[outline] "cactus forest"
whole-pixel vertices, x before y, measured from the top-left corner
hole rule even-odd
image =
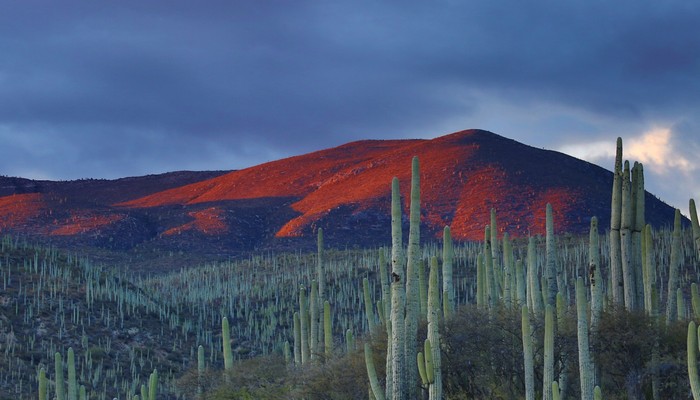
[[[20,237],[3,237],[0,256],[0,399],[365,399],[700,399],[700,374],[698,366],[700,307],[699,280],[700,228],[693,199],[689,224],[677,209],[673,225],[652,227],[645,222],[643,165],[623,160],[622,141],[618,139],[611,199],[611,226],[598,226],[598,216],[590,216],[590,235],[580,236],[555,231],[552,206],[546,205],[545,236],[513,237],[499,229],[498,210],[490,209],[490,220],[484,222],[483,242],[453,242],[448,225],[441,240],[421,238],[420,160],[413,158],[411,187],[399,187],[398,179],[386,183],[391,192],[391,247],[339,250],[325,247],[322,229],[317,229],[317,252],[262,253],[242,259],[191,266],[176,272],[147,275],[94,262],[83,254],[38,246]],[[402,220],[408,217],[409,232],[402,232]]]

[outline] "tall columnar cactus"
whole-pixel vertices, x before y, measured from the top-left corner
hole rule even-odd
[[[441,355],[440,350],[439,321],[439,313],[440,307],[438,273],[438,261],[436,257],[431,258],[430,278],[429,283],[428,310],[427,320],[428,322],[428,329],[427,338],[431,346],[433,377],[432,382],[429,387],[429,400],[438,400],[442,399]]]
[[[689,210],[690,214],[693,237],[694,246],[696,254],[696,257],[700,258],[700,224],[698,218],[695,200],[691,198],[689,201]]]
[[[577,335],[578,340],[579,370],[581,395],[581,399],[591,400],[593,397],[593,390],[595,385],[594,378],[594,366],[590,352],[587,312],[588,304],[586,297],[586,291],[582,276],[577,278],[576,285],[577,326],[578,330]]]
[[[633,221],[630,170],[629,161],[625,160],[622,181],[622,207],[620,237],[621,243],[621,255],[623,278],[624,299],[625,307],[628,311],[632,311],[636,310],[636,292],[635,273],[633,261],[632,232]]]
[[[317,238],[317,271],[318,293],[317,306],[320,310],[323,306],[323,303],[326,299],[326,280],[323,254],[324,250],[323,229],[318,227]],[[324,336],[323,330],[325,326],[323,313],[321,312],[318,318],[318,329],[317,333],[318,341],[315,345],[316,346],[315,351],[316,353],[320,352],[318,347],[320,346],[320,338]]]
[[[515,287],[513,273],[514,275],[513,255],[508,233],[506,231],[503,236],[503,277],[503,297],[504,303],[507,308],[511,307],[513,299]]]
[[[537,315],[541,314],[544,308],[542,293],[540,287],[540,283],[537,264],[537,257],[535,245],[535,238],[530,235],[528,242],[528,249],[527,253],[528,261],[527,271],[528,275],[528,300],[534,314]]]
[[[670,260],[668,280],[666,319],[667,324],[677,319],[676,291],[678,287],[678,280],[681,252],[681,218],[680,209],[675,209],[674,228],[672,238]]]
[[[301,336],[301,319],[298,312],[293,313],[293,320],[294,342],[294,359],[295,365],[300,365],[302,360],[301,355],[301,349],[302,345]]]
[[[313,279],[311,285],[311,290],[309,298],[309,313],[310,317],[309,336],[309,355],[311,360],[315,360],[318,353],[318,346],[320,342],[319,337],[319,313],[318,290],[318,283]]]
[[[446,320],[453,314],[455,307],[455,297],[453,281],[453,261],[454,253],[450,227],[445,225],[443,232],[443,253],[442,257],[443,261],[442,275],[443,277],[443,296],[444,308],[443,313]]]
[[[622,207],[622,139],[618,136],[617,143],[612,192],[611,209],[610,246],[610,270],[612,285],[611,287],[613,303],[619,305],[624,305],[622,267],[620,229],[621,229]]]
[[[496,306],[498,302],[495,282],[496,281],[495,274],[495,270],[493,264],[493,257],[491,247],[491,242],[490,227],[488,224],[485,228],[484,241],[484,247],[483,251],[484,257],[484,272],[485,286],[484,297],[489,309],[493,310]]]
[[[534,354],[532,341],[529,311],[527,305],[522,305],[521,310],[522,314],[521,326],[523,349],[525,383],[525,395],[526,400],[535,400],[534,365]]]
[[[688,324],[687,343],[687,355],[688,373],[692,395],[695,400],[700,400],[700,378],[698,375],[697,359],[698,349],[698,334],[696,324],[693,320]]]
[[[644,292],[643,271],[642,267],[643,263],[643,252],[641,251],[643,238],[643,233],[646,224],[645,219],[645,193],[643,164],[635,162],[632,182],[633,186],[633,210],[634,214],[633,219],[632,237],[634,254],[633,260],[636,286],[637,308],[642,309],[644,302]]]
[[[522,259],[517,259],[515,266],[516,283],[517,291],[517,301],[520,306],[527,305],[527,297],[526,289],[527,285]]]
[[[589,236],[589,279],[591,287],[591,330],[594,335],[597,331],[598,323],[600,319],[603,307],[603,276],[601,270],[599,247],[598,221],[595,216],[591,220]]]
[[[203,398],[204,388],[205,368],[204,347],[201,345],[199,345],[197,355],[197,377],[198,381],[197,388],[197,398],[201,400]],[[286,343],[288,349],[288,342],[285,341],[285,345]]]
[[[149,400],[156,400],[157,398],[158,377],[158,373],[156,369],[155,368],[151,374],[150,373],[149,379],[149,383],[148,392]]]
[[[407,392],[408,398],[417,398],[417,370],[416,357],[417,351],[416,346],[417,338],[418,322],[420,307],[419,282],[420,242],[420,170],[418,157],[412,157],[411,191],[409,217],[409,232],[407,253],[406,290],[405,326],[405,353]]]
[[[55,359],[55,384],[56,400],[65,400],[65,388],[63,366],[62,357],[60,353],[56,352],[54,357]]]
[[[476,301],[477,307],[481,308],[486,307],[486,288],[485,269],[483,252],[480,252],[477,256],[477,267],[476,276],[477,283],[476,294]]]
[[[698,291],[698,286],[694,281],[691,285],[691,303],[695,320],[700,320],[700,295]]]
[[[78,400],[78,389],[76,372],[75,357],[74,351],[72,347],[69,347],[67,355],[68,371],[68,400]]]
[[[644,302],[645,312],[650,315],[652,314],[652,300],[653,298],[652,293],[655,287],[656,274],[654,260],[654,248],[652,238],[652,230],[651,226],[647,224],[645,227],[643,234],[642,246],[643,252],[643,264],[642,262],[643,269],[644,291]]]
[[[494,289],[496,293],[501,293],[501,271],[502,271],[499,258],[499,248],[498,231],[496,213],[496,211],[493,207],[490,211],[490,242],[491,246],[492,260],[494,275]]]
[[[326,358],[329,358],[331,355],[333,346],[332,331],[332,322],[330,304],[327,300],[324,303],[324,313],[323,311],[324,319],[324,353]]]
[[[38,383],[38,394],[39,400],[47,400],[48,394],[48,382],[45,369],[42,367],[40,370],[39,374]]]
[[[544,345],[544,356],[543,379],[543,400],[552,400],[552,383],[554,380],[554,314],[553,307],[550,303],[545,306],[545,322]]]
[[[230,330],[228,319],[225,317],[223,317],[222,322],[222,344],[224,359],[224,367],[227,372],[231,370],[233,366],[233,359],[231,347]]]
[[[373,353],[370,345],[367,341],[364,345],[365,362],[367,370],[370,383],[370,388],[375,400],[385,400],[385,394],[382,389],[377,376],[376,369],[374,364]]]
[[[301,351],[301,364],[307,364],[310,360],[309,335],[309,324],[308,307],[306,293],[306,288],[302,286],[299,291],[299,311],[300,329]]]
[[[551,203],[547,203],[546,208],[546,268],[545,268],[547,283],[547,304],[554,306],[556,299],[556,295],[559,291],[558,287],[556,261],[556,253],[553,223],[553,215]]]
[[[370,334],[375,334],[375,321],[373,309],[373,303],[371,299],[369,284],[369,280],[367,278],[363,278],[363,299],[365,308],[365,312],[369,330]]]
[[[391,377],[387,376],[387,385],[391,382],[393,399],[406,399],[406,382],[405,343],[405,327],[404,323],[405,311],[405,290],[404,283],[405,277],[403,268],[401,219],[402,217],[398,178],[393,178],[392,183],[392,258],[391,291],[391,321],[392,331],[390,351],[387,356],[391,355]]]

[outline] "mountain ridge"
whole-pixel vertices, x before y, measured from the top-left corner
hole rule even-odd
[[[424,240],[438,240],[445,225],[450,225],[455,240],[481,240],[492,207],[497,210],[500,233],[507,231],[513,237],[544,233],[544,205],[552,203],[554,211],[555,229],[559,232],[586,233],[591,216],[598,216],[601,228],[609,225],[612,172],[556,151],[540,149],[482,130],[466,130],[431,139],[363,140],[233,171],[178,172],[114,180],[34,181],[18,178],[0,178],[0,231],[7,233],[18,233],[63,246],[90,246],[122,251],[147,248],[172,251],[191,251],[217,256],[233,255],[263,249],[312,248],[317,229],[323,226],[328,244],[338,246],[376,246],[388,244],[390,236],[390,183],[395,175],[400,181],[404,210],[408,210],[411,160],[416,155],[421,163],[422,229]],[[673,217],[673,209],[646,192],[647,221],[653,225],[669,224]]]

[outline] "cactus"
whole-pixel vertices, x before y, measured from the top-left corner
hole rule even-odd
[[[416,398],[417,386],[413,383],[417,381],[416,348],[418,322],[420,307],[419,282],[420,242],[420,173],[418,157],[413,157],[412,162],[411,188],[409,218],[409,231],[407,253],[406,285],[405,290],[406,303],[405,308],[405,338],[404,343],[405,347],[406,379],[407,398]]]
[[[156,369],[154,369],[149,378],[148,392],[148,396],[149,400],[156,400],[157,396],[158,374]]]
[[[679,288],[676,291],[677,316],[678,321],[679,320],[686,320],[686,308],[682,290],[683,289]]]
[[[521,259],[516,260],[515,272],[516,278],[517,296],[517,300],[520,306],[527,305],[527,298],[526,289],[527,285],[523,267],[523,263]]]
[[[552,383],[554,380],[554,314],[553,307],[550,303],[545,306],[545,322],[544,345],[544,357],[543,380],[543,400],[552,400]]]
[[[454,253],[450,227],[445,225],[443,232],[443,252],[442,256],[443,262],[442,266],[443,286],[443,296],[444,308],[443,313],[446,320],[454,313],[455,305],[455,298],[453,280],[453,261]]]
[[[62,357],[60,353],[56,352],[54,357],[55,359],[55,384],[56,400],[65,400],[64,372],[63,371]]]
[[[692,283],[691,286],[691,301],[693,312],[694,317],[696,320],[700,320],[700,296],[698,292],[698,286],[696,283]]]
[[[534,357],[530,323],[530,318],[527,305],[523,305],[521,309],[522,317],[521,327],[523,348],[523,349],[525,384],[525,400],[535,400],[534,368]]]
[[[301,360],[301,364],[307,364],[310,360],[309,335],[309,324],[308,307],[306,295],[306,289],[302,286],[299,291],[299,314],[300,326]]]
[[[696,254],[696,257],[700,258],[700,224],[698,220],[697,210],[696,207],[695,200],[691,198],[689,201],[689,210],[691,221],[691,225],[692,229],[694,246]]]
[[[75,360],[75,356],[73,348],[69,346],[67,355],[68,369],[68,400],[78,400],[78,387],[77,382]]]
[[[634,251],[632,245],[632,229],[633,225],[632,204],[630,173],[629,161],[625,160],[622,181],[622,200],[621,204],[622,208],[620,236],[621,244],[621,255],[623,279],[624,301],[625,307],[628,311],[632,311],[636,310],[636,292],[635,273],[633,261]]]
[[[528,261],[527,271],[528,275],[528,300],[534,314],[537,315],[541,314],[544,308],[543,302],[543,298],[540,287],[540,283],[537,271],[538,271],[536,260],[537,260],[537,256],[535,246],[535,238],[530,235],[528,242],[528,249],[527,253]]]
[[[624,300],[623,293],[622,262],[621,255],[621,241],[620,232],[621,226],[622,204],[622,139],[618,137],[617,142],[611,205],[610,251],[610,271],[612,284],[611,287],[613,303],[617,305],[623,304]]]
[[[651,226],[647,224],[645,227],[643,234],[642,246],[643,250],[643,270],[644,290],[645,310],[647,314],[651,315],[653,306],[652,301],[653,298],[652,293],[654,286],[656,277],[654,263],[654,247],[653,247]]]
[[[668,280],[666,319],[667,324],[669,324],[677,319],[677,314],[676,291],[678,287],[678,279],[680,263],[681,251],[680,247],[681,243],[681,219],[680,210],[675,209],[674,228],[672,235],[672,239],[670,260]]]
[[[375,330],[375,321],[373,309],[373,303],[371,300],[370,293],[369,282],[367,278],[363,278],[363,295],[365,311],[367,321],[370,334],[373,334]]]
[[[370,344],[366,342],[364,346],[365,361],[369,379],[371,391],[373,395],[376,400],[384,400],[385,398],[378,379],[375,366],[374,364],[373,355]]]
[[[355,340],[354,335],[351,329],[347,329],[345,334],[346,342],[346,354],[348,354],[352,353],[355,349]]]
[[[601,315],[603,303],[603,283],[600,260],[599,246],[598,222],[596,217],[592,217],[591,222],[589,236],[589,279],[591,287],[591,330],[595,335]]]
[[[314,360],[319,352],[318,347],[320,341],[318,336],[319,330],[319,312],[318,289],[318,284],[316,280],[312,280],[311,285],[311,289],[309,299],[309,314],[310,318],[309,335],[309,356],[311,360]]]
[[[227,372],[231,370],[233,366],[233,359],[231,347],[230,330],[228,319],[225,317],[223,317],[222,322],[222,343],[224,359],[224,367]]]
[[[47,386],[48,382],[47,381],[45,368],[44,370],[43,366],[40,370],[39,374],[38,385],[38,394],[39,400],[47,400],[48,393]]]
[[[556,263],[555,262],[556,253],[554,240],[553,217],[552,207],[550,203],[547,203],[546,208],[546,265],[545,270],[547,282],[547,299],[546,303],[555,307],[556,295],[559,291],[558,287]]]
[[[301,365],[301,335],[300,320],[299,313],[295,312],[293,315],[293,320],[294,342],[294,361],[296,365]]]
[[[405,331],[404,327],[405,299],[404,277],[402,252],[401,208],[398,178],[393,178],[392,183],[392,259],[391,300],[391,324],[392,328],[391,345],[391,360],[392,364],[390,369],[392,376],[387,378],[387,385],[391,382],[393,399],[407,399],[405,373],[406,369],[405,356]]]
[[[333,343],[332,334],[332,324],[330,304],[328,301],[324,301],[324,337],[324,353],[326,358],[329,358],[332,352]]]
[[[476,303],[479,308],[486,306],[486,288],[485,269],[483,252],[480,252],[477,257],[477,267],[476,276],[477,283],[476,294]]]
[[[440,350],[439,321],[440,299],[439,301],[438,261],[436,257],[432,257],[431,262],[429,285],[428,308],[428,316],[427,314],[428,328],[427,341],[430,346],[431,354],[429,357],[426,349],[426,358],[432,362],[432,368],[425,370],[430,381],[429,394],[429,400],[435,400],[442,399],[441,355]]]
[[[588,303],[586,299],[585,287],[582,276],[577,278],[576,286],[577,329],[579,364],[579,370],[581,394],[581,399],[592,399],[593,395],[593,389],[595,385],[594,378],[594,368],[590,353],[588,330],[587,307]]]
[[[552,399],[555,400],[560,400],[561,396],[561,392],[560,392],[558,383],[559,382],[556,381],[552,382]],[[582,395],[582,399],[586,399],[583,397]]]
[[[691,390],[694,400],[700,400],[700,378],[698,375],[697,359],[698,349],[698,334],[696,324],[693,320],[688,324],[687,345],[687,357],[688,373]]]
[[[594,391],[594,400],[603,400],[602,391],[600,387],[601,386],[595,386]]]
[[[204,386],[205,362],[204,355],[204,349],[202,345],[198,345],[197,359],[198,385],[197,392],[197,396],[200,400],[203,398]],[[286,342],[284,343],[287,344],[287,351],[288,349],[288,343]]]

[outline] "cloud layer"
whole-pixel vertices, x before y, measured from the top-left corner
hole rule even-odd
[[[700,107],[700,4],[683,1],[642,3],[625,0],[614,2],[595,1],[473,2],[440,1],[424,2],[205,1],[201,2],[57,2],[28,0],[0,5],[0,134],[0,174],[59,179],[137,175],[180,169],[231,169],[366,138],[432,137],[467,128],[483,128],[538,147],[565,149],[583,143],[613,143],[616,136],[630,137],[630,155],[638,153],[663,175],[679,170],[696,196],[700,189],[692,178],[700,135],[697,111]],[[635,151],[635,140],[662,140],[645,144]]]

